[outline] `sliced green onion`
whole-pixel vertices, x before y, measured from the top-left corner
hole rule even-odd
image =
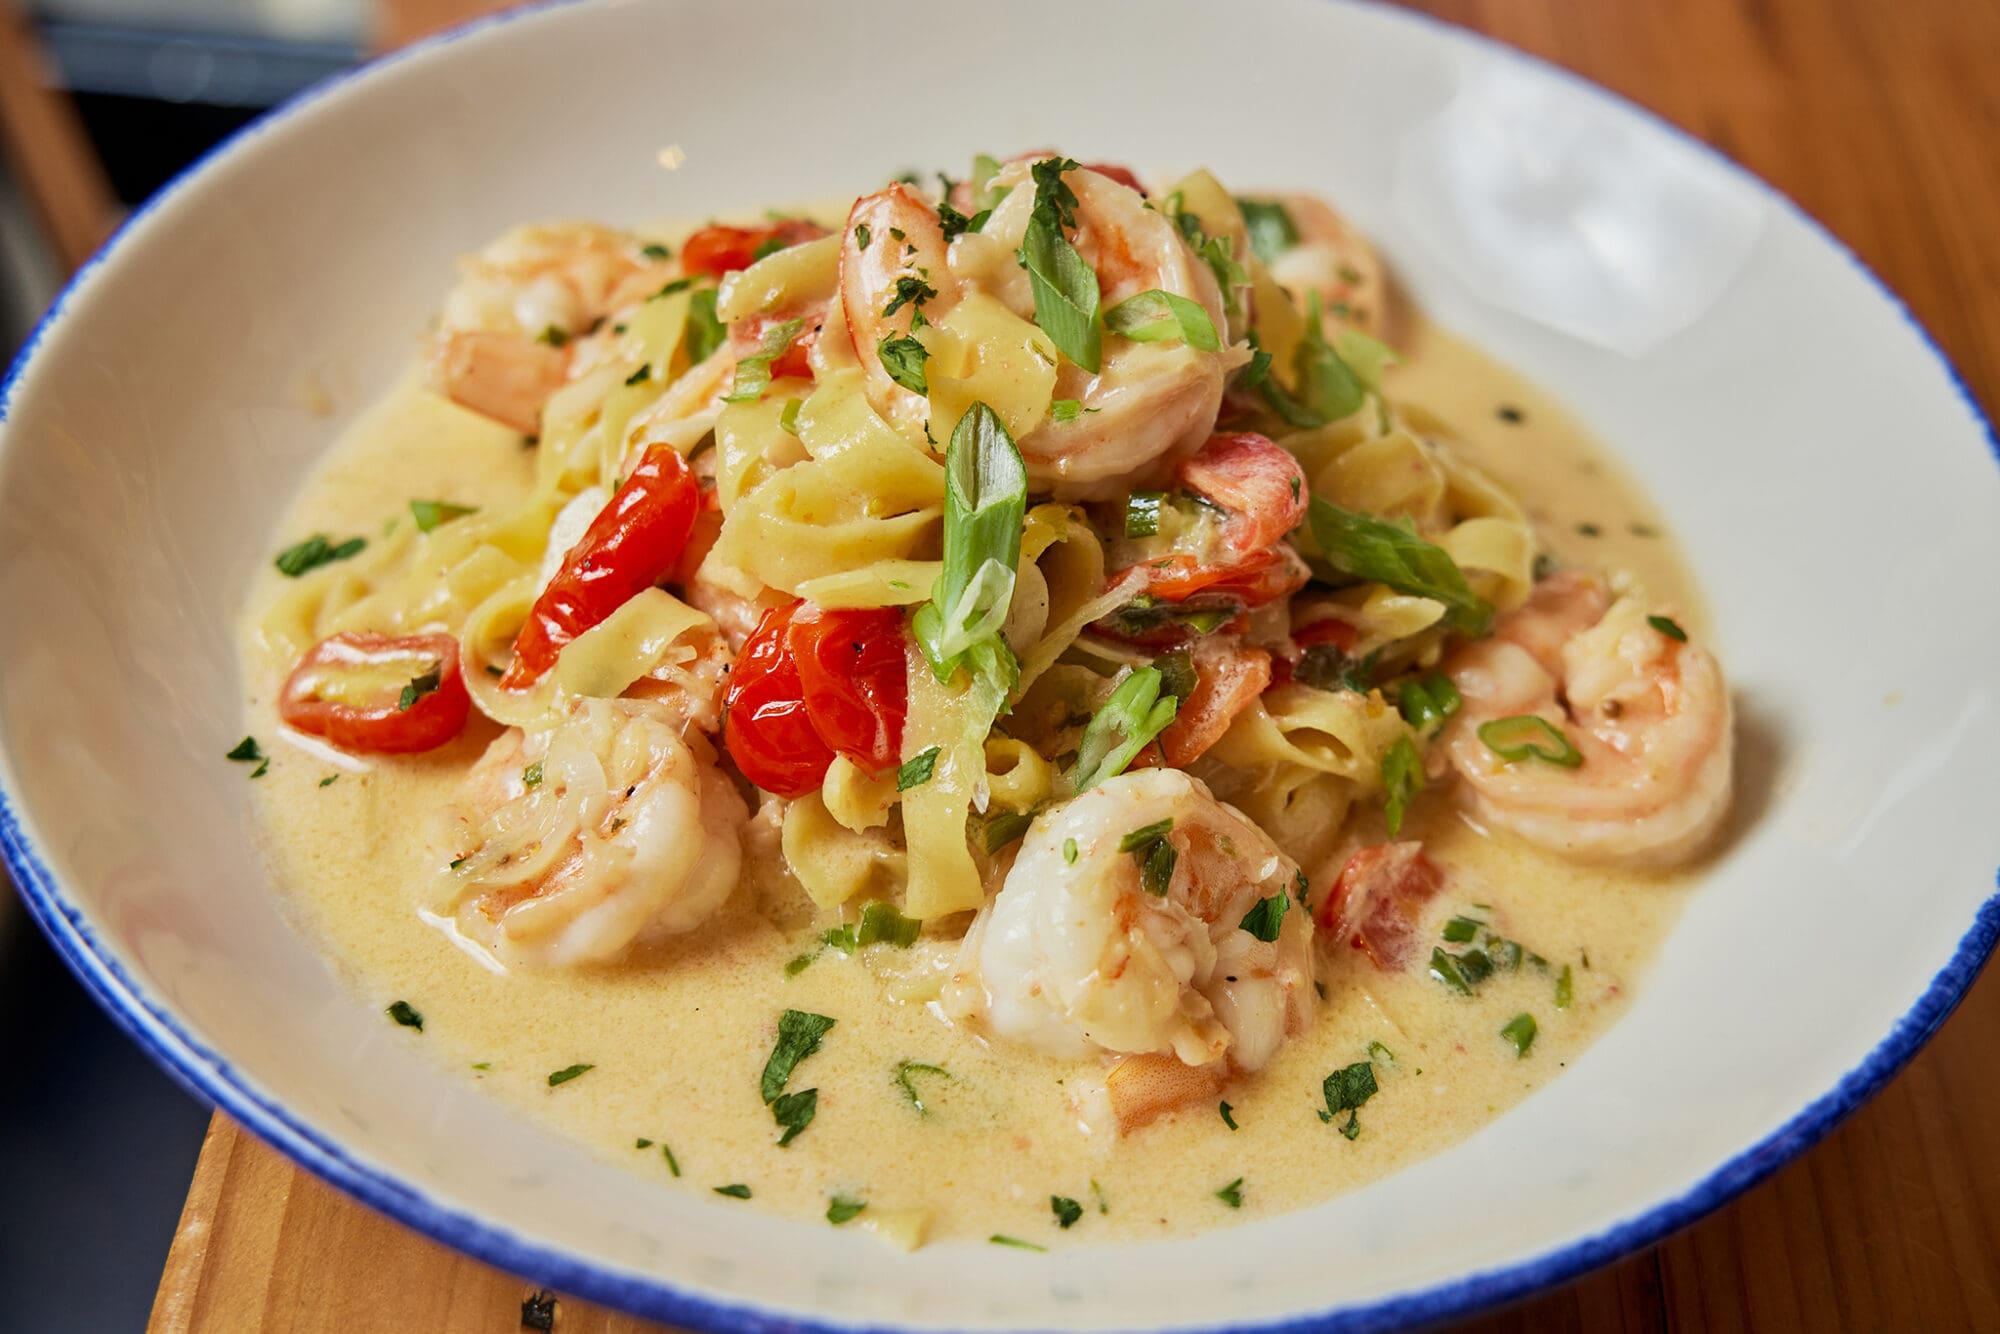
[[[1500,1031],[1500,1035],[1513,1045],[1517,1053],[1517,1059],[1525,1057],[1533,1043],[1537,1034],[1537,1024],[1532,1015],[1524,1012],[1511,1019]]]
[[[752,1191],[748,1185],[741,1183],[712,1187],[713,1193],[727,1197],[745,1200],[752,1198]]]
[[[1429,973],[1436,979],[1461,995],[1471,995],[1472,987],[1458,965],[1457,956],[1448,953],[1440,946],[1434,947],[1429,966]]]
[[[1385,826],[1392,838],[1398,835],[1408,808],[1424,786],[1422,763],[1410,735],[1405,734],[1398,737],[1385,754],[1381,764],[1381,777],[1385,791]]]
[[[1446,922],[1442,930],[1442,937],[1446,942],[1464,944],[1474,941],[1483,923],[1461,916],[1456,916]]]
[[[1031,1242],[1002,1234],[994,1234],[989,1237],[989,1243],[1040,1253],[1047,1253],[1047,1247]]]
[[[1484,948],[1495,969],[1509,972],[1518,970],[1524,956],[1524,949],[1518,942],[1489,936]]]
[[[1170,890],[1173,874],[1177,863],[1178,851],[1169,840],[1162,838],[1152,846],[1145,856],[1141,868],[1141,882],[1143,891],[1155,897],[1165,897]]]
[[[1462,705],[1462,697],[1447,677],[1440,673],[1433,673],[1422,680],[1406,682],[1402,687],[1398,702],[1401,715],[1415,730],[1424,731],[1434,723],[1441,723],[1457,712]]]
[[[1534,715],[1517,715],[1482,723],[1477,730],[1478,737],[1491,751],[1505,761],[1512,763],[1534,758],[1566,768],[1577,768],[1583,763],[1583,758],[1562,731],[1544,718]]]
[[[1149,851],[1150,847],[1173,828],[1173,819],[1169,817],[1135,829],[1124,835],[1120,840],[1119,849],[1120,853],[1144,852]]]
[[[910,948],[918,938],[921,930],[921,922],[903,915],[891,904],[881,901],[873,901],[864,906],[856,935],[856,943],[859,948],[878,943],[888,944],[899,948]]]
[[[927,1116],[929,1111],[915,1085],[911,1076],[920,1075],[938,1076],[948,1081],[954,1077],[947,1070],[936,1065],[904,1060],[896,1068],[895,1082],[899,1085],[914,1109],[921,1116]]]
[[[1204,351],[1219,351],[1220,341],[1211,317],[1199,304],[1185,297],[1158,288],[1133,295],[1104,313],[1104,324],[1107,329],[1133,342],[1155,342],[1178,338],[1191,347]]]
[[[1052,420],[1059,422],[1072,422],[1078,419],[1084,410],[1082,402],[1076,399],[1054,399],[1049,406],[1049,414]]]
[[[866,223],[856,225],[853,232],[858,250],[866,250],[871,242],[871,231]]]
[[[1034,817],[1030,812],[1002,812],[988,817],[985,827],[986,850],[990,856],[1020,839],[1031,825]]]
[[[1242,1188],[1245,1178],[1239,1177],[1214,1193],[1215,1198],[1220,1200],[1232,1209],[1238,1209],[1242,1206],[1243,1197]]]
[[[1075,864],[1078,857],[1078,848],[1075,838],[1065,838],[1062,850],[1065,863],[1071,865]]]
[[[1192,662],[1192,656],[1189,650],[1182,648],[1155,658],[1152,665],[1162,674],[1162,692],[1184,702],[1192,695],[1198,684],[1199,678]]]
[[[796,437],[800,434],[798,420],[803,400],[798,398],[792,398],[787,400],[780,412],[779,425],[782,430]]]
[[[589,1063],[579,1063],[549,1074],[546,1080],[548,1087],[556,1087],[571,1081],[596,1067]]]
[[[1564,1011],[1570,1009],[1573,999],[1573,976],[1571,966],[1565,963],[1556,981],[1554,1002],[1557,1010]]]
[[[771,364],[789,349],[803,331],[803,319],[792,319],[772,326],[765,332],[758,351],[738,361],[731,390],[724,398],[725,402],[753,402],[761,399],[771,381]]]
[[[1019,449],[991,409],[983,403],[973,403],[954,429],[947,450],[942,570],[932,588],[930,601],[918,610],[912,624],[917,640],[940,680],[947,680],[970,648],[984,639],[998,641],[998,631],[1010,607],[1023,529],[1027,481]]]
[[[1172,722],[1180,701],[1162,691],[1162,674],[1154,667],[1136,668],[1114,691],[1089,722],[1079,744],[1078,758],[1074,774],[1076,792],[1082,793],[1122,771],[1138,753]]]
[[[1408,521],[1394,522],[1343,509],[1316,495],[1309,503],[1308,520],[1310,530],[1326,559],[1337,571],[1360,579],[1381,582],[1397,591],[1442,602],[1447,610],[1446,622],[1450,627],[1468,635],[1483,635],[1491,621],[1492,605],[1472,591],[1464,575],[1448,553],[1418,536]]]
[[[1155,535],[1159,532],[1161,509],[1166,497],[1165,493],[1160,491],[1135,491],[1128,496],[1124,520],[1125,535],[1129,538],[1141,538]]]
[[[864,1211],[866,1207],[865,1202],[850,1197],[834,1195],[829,1198],[828,1208],[825,1215],[828,1222],[836,1227],[849,1221]],[[859,230],[866,231],[865,225]]]

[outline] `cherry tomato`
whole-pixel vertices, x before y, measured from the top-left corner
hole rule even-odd
[[[448,634],[430,634],[401,637],[345,632],[324,639],[305,654],[286,682],[280,698],[280,716],[288,726],[324,739],[343,750],[379,753],[415,753],[439,747],[459,734],[469,715],[470,699],[461,674],[457,640]]]
[[[1318,924],[1333,940],[1347,935],[1353,947],[1366,953],[1379,971],[1393,971],[1408,965],[1421,951],[1420,926],[1427,905],[1443,886],[1443,873],[1425,856],[1420,842],[1408,841],[1364,847],[1355,852],[1344,866],[1318,914]]]
[[[1260,433],[1216,433],[1176,471],[1182,485],[1201,494],[1230,513],[1222,528],[1225,542],[1237,552],[1260,551],[1277,544],[1303,520],[1309,504],[1303,469],[1293,455]]]
[[[737,657],[725,696],[725,746],[740,771],[756,786],[790,799],[801,797],[820,787],[835,754],[820,737],[808,713],[799,667],[788,646],[789,632],[794,615],[804,603],[767,610]]]
[[[1137,192],[1144,198],[1147,192],[1137,176],[1129,169],[1121,165],[1105,163],[1085,163],[1085,168],[1125,185]]]
[[[907,706],[905,640],[901,612],[894,609],[822,609],[807,601],[767,611],[740,654],[725,698],[725,744],[741,772],[760,787],[786,797],[799,797],[819,787],[836,753],[875,773],[897,763]]]
[[[1310,570],[1291,547],[1280,544],[1230,560],[1204,564],[1190,555],[1175,555],[1147,564],[1147,593],[1164,600],[1181,604],[1199,593],[1205,601],[1249,607],[1260,606],[1297,591],[1310,579]]]
[[[802,219],[787,219],[767,226],[752,228],[718,225],[703,228],[693,233],[683,245],[681,258],[684,272],[690,275],[703,274],[719,278],[728,273],[749,267],[758,257],[758,251],[774,241],[785,248],[825,236],[827,232],[816,224]]]
[[[1231,638],[1209,636],[1196,640],[1190,650],[1197,679],[1193,692],[1182,702],[1174,718],[1158,739],[1166,765],[1182,769],[1218,742],[1238,714],[1252,705],[1272,680],[1272,657],[1268,652]]]
[[[653,445],[565,558],[555,576],[537,599],[514,645],[514,658],[500,684],[515,690],[531,685],[546,672],[564,646],[670,572],[684,550],[702,502],[698,485],[681,456],[666,444]]]
[[[808,602],[799,606],[791,621],[787,643],[799,670],[807,711],[820,738],[835,751],[876,774],[898,763],[907,704],[907,683],[902,614],[894,608],[823,610]]]

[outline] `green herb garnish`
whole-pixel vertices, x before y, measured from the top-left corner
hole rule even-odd
[[[663,1155],[673,1177],[677,1178],[681,1177],[682,1173],[676,1158],[670,1146],[662,1144]]]
[[[778,1147],[785,1147],[809,1126],[816,1115],[817,1101],[817,1088],[810,1088],[800,1092],[782,1094],[771,1101],[771,1110],[777,1124],[784,1132],[777,1142]]]
[[[1408,808],[1423,788],[1424,780],[1422,763],[1412,739],[1406,734],[1397,738],[1384,755],[1381,765],[1381,776],[1385,794],[1385,826],[1392,839],[1398,835]]]
[[[1573,998],[1573,976],[1571,966],[1565,963],[1556,981],[1554,1002],[1557,1010],[1565,1011],[1570,1008]]]
[[[1537,1034],[1537,1023],[1531,1014],[1524,1012],[1511,1019],[1500,1031],[1500,1035],[1513,1045],[1517,1053],[1517,1059],[1525,1057],[1533,1043]]]
[[[1120,839],[1119,851],[1125,853],[1139,852],[1143,855],[1156,842],[1173,828],[1173,819],[1169,817],[1129,831]]]
[[[974,403],[954,428],[947,450],[942,570],[932,587],[930,600],[916,612],[911,625],[917,640],[940,681],[948,680],[962,663],[993,686],[1011,688],[1018,666],[998,633],[1011,604],[1019,558],[1028,478],[1018,449],[995,413],[984,403]]]
[[[931,780],[942,749],[938,746],[932,746],[903,762],[897,772],[897,791],[902,792],[923,785]]]
[[[1442,937],[1446,942],[1464,944],[1474,941],[1483,923],[1463,916],[1456,916],[1446,922],[1441,933]]]
[[[1154,342],[1178,338],[1189,346],[1202,351],[1219,351],[1220,341],[1211,317],[1199,304],[1185,297],[1158,288],[1133,295],[1104,313],[1104,324],[1107,329],[1133,342]]]
[[[1689,639],[1684,629],[1672,619],[1664,616],[1651,615],[1647,617],[1648,625],[1661,634],[1675,641],[1685,643]]]
[[[1478,738],[1495,754],[1511,764],[1533,758],[1567,768],[1580,767],[1584,758],[1571,743],[1564,732],[1545,719],[1535,715],[1516,715],[1482,723],[1477,730]]]
[[[1290,895],[1282,890],[1277,894],[1259,900],[1240,922],[1239,927],[1260,941],[1267,943],[1275,942],[1279,937],[1284,919],[1290,903]]]
[[[1064,229],[1074,225],[1075,194],[1061,178],[1064,172],[1077,169],[1077,162],[1062,157],[1039,161],[1030,168],[1036,191],[1032,214],[1016,259],[1029,275],[1035,303],[1035,321],[1069,360],[1094,374],[1101,369],[1101,336],[1098,326],[1099,289],[1097,276],[1064,234]]]
[[[386,1012],[396,1024],[422,1031],[424,1024],[423,1016],[404,1000],[398,1000],[386,1007]]]
[[[1399,592],[1432,599],[1446,606],[1446,624],[1467,635],[1485,634],[1492,617],[1492,605],[1471,590],[1460,568],[1444,550],[1423,540],[1407,521],[1389,521],[1345,510],[1316,495],[1309,501],[1308,524],[1329,565],[1340,573],[1385,584]]]
[[[1156,535],[1159,530],[1162,504],[1166,501],[1166,493],[1159,491],[1135,491],[1128,496],[1124,518],[1124,533],[1129,538],[1142,538]]]
[[[871,230],[866,223],[856,224],[853,233],[857,248],[861,250],[866,250],[872,241]]]
[[[1243,216],[1252,252],[1267,266],[1299,243],[1299,234],[1287,209],[1278,202],[1239,198],[1236,202]]]
[[[590,1063],[578,1063],[547,1075],[547,1086],[556,1087],[571,1081],[593,1069],[594,1065]]]
[[[925,366],[929,355],[925,346],[912,335],[884,337],[878,345],[877,352],[884,369],[897,384],[920,396],[929,393]]]
[[[1221,1118],[1231,1131],[1235,1131],[1239,1128],[1232,1114],[1233,1110],[1232,1105],[1226,1101],[1220,1101],[1219,1106],[1219,1112]]]
[[[1074,399],[1054,399],[1049,406],[1049,415],[1055,422],[1074,422],[1085,410],[1080,400]]]
[[[1323,1095],[1327,1109],[1318,1113],[1323,1123],[1330,1123],[1343,1111],[1348,1113],[1348,1119],[1340,1128],[1343,1135],[1351,1141],[1360,1134],[1358,1111],[1379,1090],[1371,1061],[1362,1061],[1334,1071],[1327,1076],[1323,1084]]]
[[[1242,1204],[1243,1196],[1242,1189],[1244,1178],[1239,1177],[1214,1193],[1214,1197],[1220,1200],[1232,1209],[1239,1209]]]
[[[434,666],[432,669],[414,678],[403,686],[399,695],[397,707],[399,712],[407,712],[422,698],[437,691],[441,684],[441,666]]]
[[[752,1199],[752,1192],[750,1187],[742,1183],[734,1183],[728,1185],[713,1187],[713,1193],[723,1196],[744,1200]]]
[[[1456,713],[1462,705],[1462,697],[1449,679],[1441,673],[1433,673],[1422,680],[1410,681],[1402,686],[1398,704],[1403,717],[1415,729],[1423,731],[1434,723],[1441,723]]]
[[[436,500],[411,500],[409,506],[419,531],[428,533],[442,523],[477,512],[477,507],[467,506]]]
[[[1140,751],[1171,723],[1177,712],[1179,701],[1172,694],[1163,694],[1161,671],[1151,666],[1135,669],[1111,694],[1087,725],[1080,742],[1074,775],[1075,791],[1079,794],[1122,771]]]
[[[684,337],[691,363],[703,362],[724,344],[728,332],[716,316],[717,292],[715,288],[703,288],[694,292],[690,299]]]
[[[985,846],[989,856],[996,854],[1001,850],[1021,838],[1032,824],[1034,816],[1029,812],[1001,812],[988,817],[985,824]]]
[[[1076,841],[1072,836],[1064,840],[1062,851],[1065,863],[1072,866],[1076,863],[1078,855],[1078,847]]]
[[[1046,1247],[1027,1241],[1001,1234],[994,1234],[989,1237],[989,1243],[1042,1253],[1048,1252]]]
[[[1082,1207],[1075,1199],[1051,1195],[1050,1200],[1051,1207],[1061,1229],[1067,1230],[1077,1222],[1082,1215]]]
[[[532,789],[538,787],[544,780],[543,770],[541,761],[537,761],[525,767],[522,774],[522,778],[525,788]]]
[[[334,545],[324,533],[314,535],[280,553],[275,559],[276,568],[286,576],[296,578],[322,565],[351,558],[363,550],[366,544],[365,539],[357,536]]]
[[[261,761],[265,758],[254,736],[247,736],[228,752],[224,758],[232,761],[245,762]]]
[[[725,402],[755,402],[762,398],[771,383],[771,364],[786,352],[798,338],[804,327],[803,319],[791,319],[772,326],[766,330],[757,352],[740,359],[737,364],[731,391],[723,397]]]
[[[865,1210],[867,1204],[860,1200],[840,1195],[832,1195],[825,1215],[828,1222],[834,1226],[838,1226],[850,1221]],[[860,230],[865,231],[865,224]]]
[[[833,1018],[813,1013],[787,1009],[780,1017],[777,1041],[761,1076],[760,1091],[764,1102],[769,1105],[778,1098],[797,1065],[817,1050],[823,1036],[837,1023]]]
[[[895,1081],[920,1116],[928,1115],[929,1111],[911,1078],[916,1075],[934,1075],[950,1081],[953,1077],[946,1069],[935,1065],[905,1060],[896,1066]]]

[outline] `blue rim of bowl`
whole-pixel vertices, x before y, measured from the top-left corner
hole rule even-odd
[[[32,916],[82,983],[119,1025],[183,1087],[354,1198],[441,1243],[574,1296],[656,1319],[706,1330],[793,1334],[904,1334],[908,1328],[821,1321],[682,1291],[669,1280],[611,1267],[523,1237],[438,1201],[363,1161],[250,1085],[220,1054],[203,1045],[100,944],[81,910],[69,901],[24,829],[13,793],[0,784],[0,853]],[[1561,1284],[1663,1238],[1732,1200],[1816,1143],[1892,1079],[1955,1009],[2000,941],[2000,870],[1995,886],[1943,967],[1882,1040],[1833,1086],[1756,1144],[1726,1161],[1681,1194],[1590,1236],[1520,1261],[1369,1302],[1261,1322],[1191,1328],[1181,1334],[1356,1334],[1430,1324],[1505,1304]],[[2000,435],[1950,359],[1897,295],[1857,255],[1787,195],[1720,151],[1655,113],[1563,67],[1442,19],[1375,0],[1338,0],[1485,50],[1612,104],[1699,151],[1740,184],[1777,205],[1850,265],[1900,317],[1943,370],[2000,464]],[[0,380],[0,427],[6,424],[12,392],[76,292],[123,240],[213,163],[355,81],[489,29],[587,2],[583,0],[538,0],[438,34],[325,81],[240,129],[192,163],[132,214],[59,292]]]

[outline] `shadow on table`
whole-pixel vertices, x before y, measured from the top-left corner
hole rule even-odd
[[[0,879],[0,1131],[0,1292],[6,1329],[52,1334],[143,1329],[210,1113],[159,1070],[88,997],[15,901],[11,885]]]

